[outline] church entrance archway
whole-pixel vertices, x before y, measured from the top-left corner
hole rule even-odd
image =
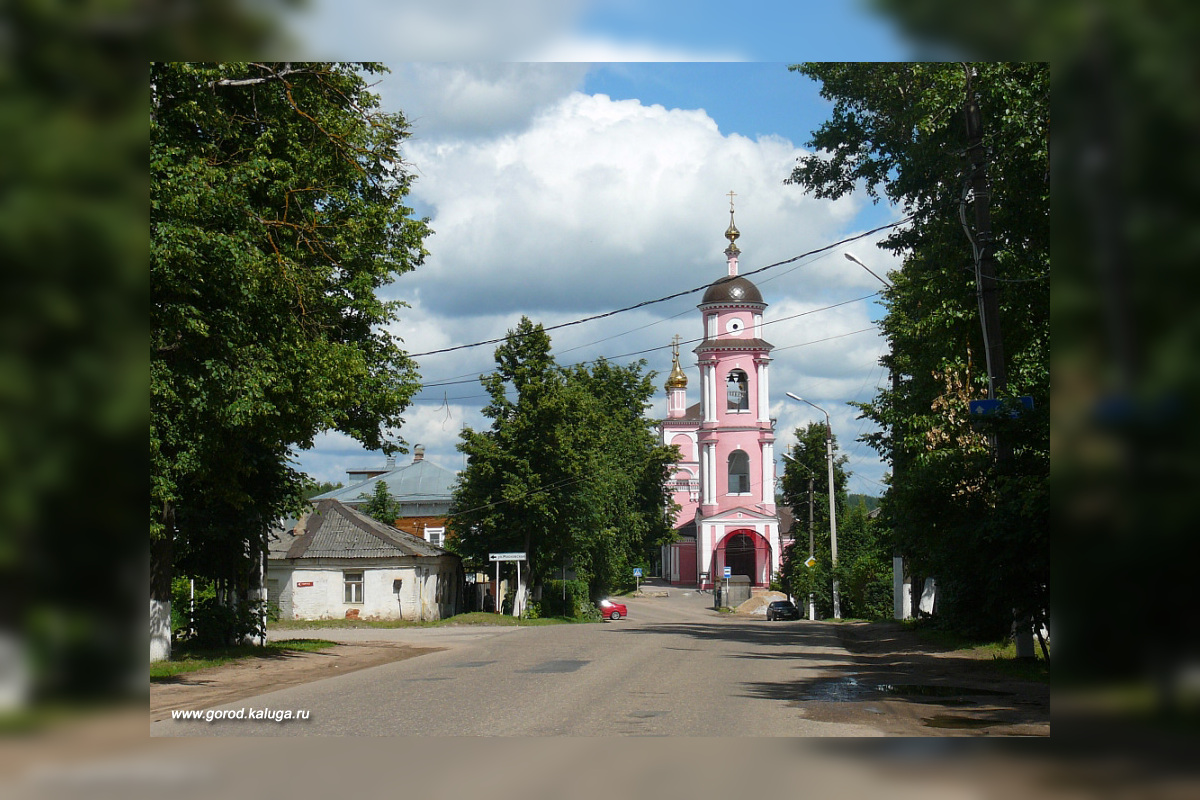
[[[728,565],[732,575],[743,575],[749,578],[753,586],[766,586],[769,580],[770,549],[768,541],[759,533],[750,529],[741,529],[729,533],[718,546],[717,563],[722,568]]]

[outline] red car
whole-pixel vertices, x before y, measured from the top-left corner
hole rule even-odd
[[[626,605],[605,599],[598,602],[602,617],[612,620],[618,620],[628,615]]]

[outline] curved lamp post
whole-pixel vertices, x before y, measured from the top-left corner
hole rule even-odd
[[[826,436],[830,516],[831,551],[832,569],[836,570],[838,555],[837,546],[834,471],[832,448],[832,431],[830,417],[827,411],[813,403],[790,392],[786,392],[787,396],[794,400],[808,404],[824,414],[827,422],[827,438]],[[838,580],[834,571],[832,586],[833,611],[835,619],[841,619],[840,608],[840,597]]]

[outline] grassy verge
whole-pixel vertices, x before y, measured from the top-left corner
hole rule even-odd
[[[584,618],[551,617],[534,619],[515,618],[510,615],[483,612],[468,612],[437,621],[379,620],[356,620],[342,619],[277,621],[268,624],[268,630],[311,630],[353,628],[380,628],[384,629],[468,626],[535,626],[591,622],[596,620]]]
[[[906,620],[904,628],[914,632],[923,640],[960,656],[980,660],[990,660],[996,670],[1012,678],[1049,683],[1050,677],[1050,666],[1043,658],[1040,648],[1035,640],[1035,659],[1017,659],[1015,642],[1011,640],[991,641],[974,640],[957,634]]]
[[[165,680],[177,675],[242,660],[282,657],[290,652],[310,652],[322,650],[335,646],[335,642],[318,639],[297,639],[283,642],[268,642],[265,647],[256,645],[242,645],[213,648],[195,648],[184,644],[174,646],[171,660],[150,663],[150,682]]]

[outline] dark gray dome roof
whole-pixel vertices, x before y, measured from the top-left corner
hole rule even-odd
[[[764,304],[761,294],[752,282],[744,277],[740,276],[725,276],[713,282],[704,294],[701,304],[716,303],[745,303]]]

